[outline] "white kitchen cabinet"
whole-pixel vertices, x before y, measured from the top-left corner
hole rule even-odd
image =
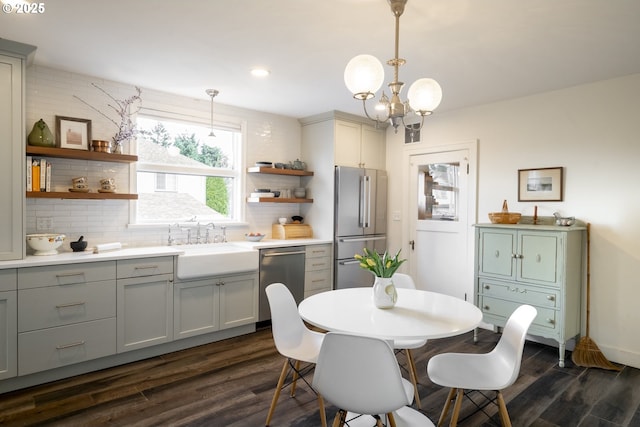
[[[559,344],[559,366],[563,368],[566,341],[580,334],[581,289],[584,272],[582,260],[585,240],[585,227],[580,226],[564,227],[549,225],[510,225],[480,224],[476,227],[476,263],[475,267],[476,303],[483,313],[484,321],[502,328],[513,311],[521,304],[531,304],[539,311],[529,330],[530,334],[556,340]]]
[[[304,295],[305,298],[318,293],[331,290],[332,288],[332,278],[331,269],[332,263],[331,250],[332,244],[321,244],[319,245],[310,245],[306,246],[305,263],[305,272]]]
[[[0,207],[0,260],[11,260],[23,258],[25,252],[23,198],[26,190],[24,146],[26,138],[25,134],[24,111],[25,98],[24,77],[27,58],[34,51],[35,47],[0,39],[0,149],[2,153],[0,157],[0,197],[2,201]]]
[[[122,260],[117,260],[117,352],[119,353],[169,342],[173,339],[173,257],[157,257],[153,258]]]
[[[116,261],[111,261],[22,268],[17,270],[18,304],[17,312],[18,340],[18,375],[25,375],[116,354]]]
[[[258,278],[257,273],[213,277],[190,281],[179,281],[174,284],[174,339],[184,338],[253,323],[257,322],[258,314]]]
[[[335,120],[335,139],[334,144],[336,165],[358,167],[362,168],[385,169],[385,140],[384,131],[376,129],[374,126],[341,120]]]
[[[16,376],[17,374],[17,274],[15,268],[14,269],[0,270],[0,380]]]

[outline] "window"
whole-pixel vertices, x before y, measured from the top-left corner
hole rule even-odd
[[[240,185],[242,134],[239,128],[225,128],[213,129],[215,136],[210,136],[211,128],[200,123],[144,116],[137,116],[138,139],[137,190],[138,196],[136,218],[136,223],[167,223],[182,222],[190,220],[220,222],[229,222],[240,221],[241,194]]]

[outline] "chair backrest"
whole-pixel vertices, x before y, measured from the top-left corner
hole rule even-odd
[[[410,275],[402,273],[394,273],[392,277],[393,284],[397,288],[412,289],[416,289],[415,283]]]
[[[304,339],[306,328],[302,320],[299,315],[297,305],[289,289],[283,283],[274,283],[267,286],[265,290],[269,304],[271,313],[272,333],[276,347],[281,354],[286,354],[288,348],[294,348],[300,345]]]
[[[503,388],[509,386],[515,382],[519,374],[526,335],[530,326],[537,314],[537,310],[533,307],[529,305],[520,305],[512,314],[507,321],[500,339],[498,343],[491,353],[492,357],[498,357],[505,366],[505,372],[511,372],[511,376],[504,385]]]
[[[361,414],[382,414],[391,412],[410,404],[404,390],[400,370],[393,350],[387,341],[376,338],[337,333],[327,333],[322,345],[313,377],[313,387],[327,400],[341,409]]]

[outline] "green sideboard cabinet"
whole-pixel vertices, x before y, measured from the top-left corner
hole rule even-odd
[[[514,225],[498,224],[476,224],[475,229],[475,303],[483,311],[483,322],[502,328],[511,314],[520,304],[531,304],[538,312],[528,334],[556,340],[559,345],[559,366],[564,368],[566,342],[580,334],[581,318],[581,287],[585,275],[583,262],[586,239],[586,227],[580,224],[568,227],[548,225],[518,224]]]

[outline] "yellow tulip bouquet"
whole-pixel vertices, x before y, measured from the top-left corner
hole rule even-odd
[[[377,251],[364,248],[363,250],[363,254],[357,254],[353,257],[360,262],[360,267],[370,271],[376,276],[382,278],[391,278],[397,270],[406,259],[399,259],[400,250],[392,257],[385,251],[381,256]]]

